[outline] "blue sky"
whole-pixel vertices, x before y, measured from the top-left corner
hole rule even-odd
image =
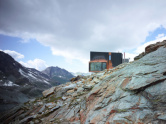
[[[72,72],[88,72],[88,64],[90,51],[125,52],[127,58],[134,59],[132,58],[142,52],[147,45],[166,39],[166,17],[164,16],[166,11],[166,1],[162,0],[157,1],[153,0],[141,1],[132,1],[128,0],[119,2],[118,1],[106,0],[103,3],[99,0],[86,1],[76,1],[72,0],[68,2],[64,0],[59,1],[57,0],[50,0],[48,3],[43,0],[37,0],[34,2],[33,0],[25,1],[18,0],[14,1],[10,0],[0,0],[0,49],[14,57],[19,62],[25,66],[35,68],[39,70],[42,70],[49,66],[58,66]]]
[[[163,34],[166,35],[166,30],[161,24],[161,26],[155,29],[154,31],[148,33],[150,34],[146,37],[145,42],[147,42],[155,40],[156,38],[159,34]]]
[[[27,42],[22,42],[22,39],[17,37],[13,37],[1,34],[0,37],[0,49],[3,50],[8,50],[15,51],[25,56],[22,58],[15,58],[16,61],[21,62],[27,63],[30,60],[34,61],[35,59],[39,59],[45,61],[45,63],[47,66],[43,66],[42,68],[37,68],[35,69],[42,70],[44,69],[48,66],[57,66],[68,70],[74,70],[74,69],[79,71],[78,67],[79,68],[81,68],[82,65],[81,64],[79,65],[80,62],[76,60],[71,62],[65,62],[67,61],[64,57],[60,56],[53,55],[50,48],[46,46],[43,45],[34,39],[31,39]],[[31,67],[36,67],[34,66],[33,66]],[[73,66],[74,64],[74,68]],[[76,70],[75,72],[77,72]]]

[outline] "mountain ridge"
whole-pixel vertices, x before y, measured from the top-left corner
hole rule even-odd
[[[1,88],[0,95],[0,112],[7,110],[10,108],[25,102],[32,98],[39,96],[41,96],[42,91],[52,86],[49,81],[49,77],[43,73],[35,69],[31,68],[27,68],[23,66],[12,58],[11,56],[1,51],[0,52],[0,90]]]
[[[68,71],[57,66],[56,67],[52,66],[51,66],[49,67],[48,67],[44,70],[42,72],[48,75],[52,82],[53,81],[57,81],[61,82],[61,84],[65,83],[71,81],[69,80],[75,76],[73,75],[69,72]]]
[[[5,53],[2,51],[0,51],[0,112],[6,111],[7,110],[13,107],[21,104],[29,100],[37,97],[42,96],[42,92],[52,86],[59,85],[67,82],[65,82],[68,78],[67,77],[65,81],[63,80],[62,79],[63,82],[59,82],[62,80],[55,80],[57,79],[51,80],[50,77],[48,75],[33,68],[29,68],[25,67],[18,62],[13,59],[9,54]],[[58,70],[57,73],[58,75]]]

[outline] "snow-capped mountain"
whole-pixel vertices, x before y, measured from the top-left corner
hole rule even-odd
[[[12,58],[11,56],[1,51],[0,52],[0,82],[1,80],[0,86],[3,86],[3,84],[8,84],[9,81],[11,85],[12,84],[17,84],[14,86],[35,85],[38,87],[34,82],[39,82],[44,85],[48,87],[52,86],[51,85],[49,80],[49,76],[35,69],[31,68],[27,68],[23,66]],[[27,80],[25,82],[21,81],[23,80]]]
[[[11,56],[1,51],[0,52],[0,112],[8,109],[18,104],[25,102],[26,101],[30,99],[28,98],[33,98],[41,95],[41,92],[46,89],[47,89],[52,86],[50,80],[49,76],[35,69],[29,68],[27,68],[23,66],[12,58]]]

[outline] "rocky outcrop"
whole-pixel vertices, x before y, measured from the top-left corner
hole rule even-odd
[[[54,93],[49,95],[46,97],[42,97],[26,103],[20,108],[16,108],[15,110],[11,110],[9,113],[5,113],[1,116],[0,121],[4,123],[14,122],[21,123],[47,123],[52,124],[56,123],[87,124],[153,124],[166,124],[166,58],[165,54],[166,52],[166,48],[163,46],[156,50],[146,55],[140,59],[136,61],[122,64],[110,70],[104,70],[104,71],[81,78],[79,80],[71,82],[58,86],[54,89]]]
[[[145,52],[142,52],[142,53],[135,57],[134,56],[134,60],[137,60],[141,58],[146,55]]]
[[[141,58],[147,54],[152,52],[156,50],[160,47],[162,47],[160,46],[166,47],[166,40],[163,40],[165,41],[154,43],[156,44],[152,44],[150,45],[145,48],[145,52],[143,52],[134,58],[134,60],[137,60]]]
[[[42,92],[42,93],[44,97],[48,97],[50,95],[54,93],[55,87],[53,87],[51,88],[46,90]]]
[[[84,76],[79,75],[70,79],[71,82],[78,81],[79,79],[83,77]]]
[[[166,47],[166,40],[165,40],[161,42],[157,42],[156,44],[152,44],[146,47],[145,50],[146,55],[147,54],[156,50],[162,46]]]

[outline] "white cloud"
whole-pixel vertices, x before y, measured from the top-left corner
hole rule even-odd
[[[139,54],[133,53],[127,53],[129,52],[125,53],[125,58],[128,59],[130,60],[128,61],[133,61],[134,60],[134,56],[135,57]]]
[[[160,38],[164,37],[164,33],[160,34],[159,33],[157,37],[156,38],[156,39],[160,39]]]
[[[37,59],[27,61],[27,62],[20,61],[18,62],[26,67],[33,68],[34,68],[40,71],[41,71],[48,67],[48,66],[44,60],[36,58]],[[15,51],[9,50],[1,50],[0,48],[0,51],[2,51],[12,56],[15,60],[22,59],[24,58],[24,55]]]
[[[48,66],[44,60],[38,59],[33,59],[35,60],[30,60],[26,62],[20,61],[20,63],[26,67],[33,68],[37,69],[37,70],[41,71],[48,67]]]
[[[148,43],[145,43],[137,48],[134,52],[137,54],[141,53],[145,51],[145,47],[146,47],[151,44],[152,44],[163,41],[164,40],[166,40],[166,36],[164,35],[161,36],[160,33],[156,38],[155,40],[147,42]]]
[[[24,58],[24,55],[15,51],[9,50],[1,50],[4,52],[10,55],[15,59],[18,60],[16,59],[20,59]]]
[[[157,43],[158,42],[162,42],[160,41],[166,40],[166,36],[163,34],[159,34],[156,38],[155,40],[150,41],[143,44],[138,47],[137,48],[135,51],[134,50],[132,54],[130,53],[126,53],[126,58],[130,58],[130,61],[133,61],[134,60],[134,56],[135,57],[141,53],[146,51],[145,50],[145,49],[148,45]]]

